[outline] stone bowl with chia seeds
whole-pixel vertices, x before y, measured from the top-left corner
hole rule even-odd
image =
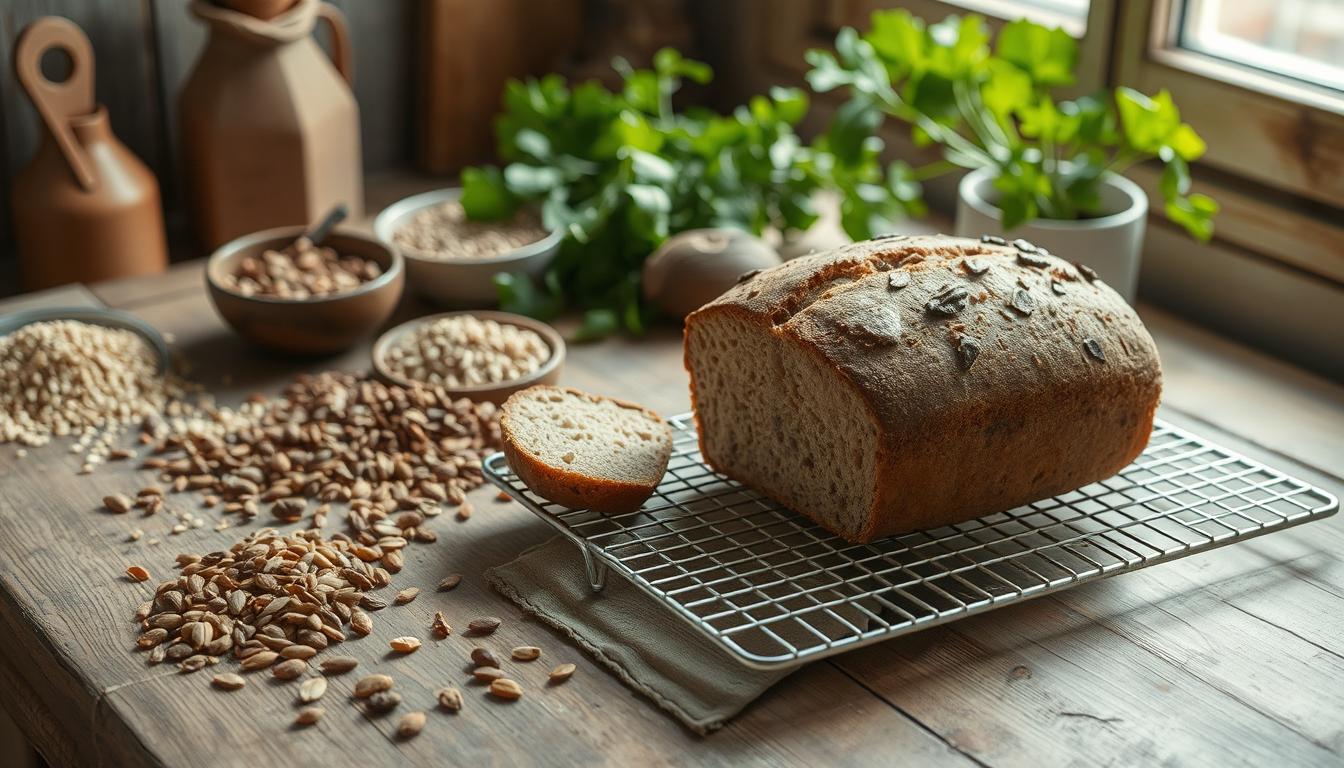
[[[455,187],[436,190],[405,198],[385,208],[374,221],[375,236],[399,251],[405,259],[409,286],[430,301],[452,308],[490,308],[497,305],[497,293],[492,281],[495,274],[503,272],[521,272],[538,279],[557,251],[562,238],[562,232],[547,232],[534,211],[523,209],[512,220],[499,222],[476,222],[467,219],[460,204],[461,189]]]

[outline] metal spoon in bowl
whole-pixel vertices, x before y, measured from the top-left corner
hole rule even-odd
[[[24,326],[39,322],[63,320],[72,320],[105,327],[129,330],[141,336],[155,352],[158,362],[158,371],[161,375],[168,369],[170,353],[167,343],[158,330],[144,321],[128,313],[113,309],[85,307],[57,307],[33,309],[0,315],[0,336],[7,335]]]
[[[321,221],[307,230],[286,247],[285,252],[292,255],[299,253],[321,244],[334,228],[338,224],[348,217],[349,211],[344,203],[334,206]]]

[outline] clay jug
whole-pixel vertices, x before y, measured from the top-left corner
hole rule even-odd
[[[44,17],[26,27],[15,48],[15,74],[37,110],[43,124],[39,147],[30,163],[16,177],[12,193],[15,231],[24,288],[34,290],[71,282],[89,282],[163,271],[169,260],[157,181],[151,171],[112,134],[107,110],[95,102],[93,50],[79,26],[64,18]],[[70,77],[59,83],[49,80],[39,69],[43,54],[54,48],[64,49],[71,59]]]
[[[197,235],[209,250],[241,235],[273,227],[308,223],[338,204],[347,205],[353,218],[362,215],[363,191],[358,108],[350,88],[351,54],[344,16],[333,6],[314,0],[303,0],[270,21],[198,0],[192,1],[192,12],[209,25],[209,41],[181,93],[179,105],[185,173]],[[334,51],[330,62],[310,34],[319,18],[330,25]]]

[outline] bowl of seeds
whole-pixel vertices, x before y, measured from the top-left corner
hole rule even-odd
[[[561,232],[547,232],[534,208],[520,208],[511,219],[495,222],[481,222],[468,219],[460,201],[461,188],[445,188],[408,197],[389,206],[376,217],[374,228],[378,238],[397,249],[405,258],[412,287],[429,301],[455,308],[483,308],[496,306],[498,297],[492,280],[501,271],[539,277],[557,251],[562,238]]]
[[[445,313],[427,316],[394,327],[379,338],[372,351],[374,369],[387,381],[405,387],[417,385],[443,390],[447,395],[500,404],[514,392],[538,384],[552,384],[558,380],[565,356],[565,344],[559,333],[547,324],[524,316],[503,312],[480,310]]]
[[[297,354],[329,354],[349,348],[381,326],[396,308],[405,282],[403,260],[396,250],[373,238],[340,229],[330,234],[317,245],[302,237],[305,228],[296,226],[266,230],[236,239],[220,247],[210,258],[206,270],[207,289],[218,312],[239,334],[264,347]]]

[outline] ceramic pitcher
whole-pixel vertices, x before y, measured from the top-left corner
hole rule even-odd
[[[264,20],[200,0],[194,0],[191,11],[209,26],[209,41],[181,93],[179,104],[185,172],[197,235],[210,250],[235,237],[264,229],[310,222],[337,204],[346,203],[353,217],[362,215],[363,193],[358,107],[350,88],[351,54],[344,16],[333,6],[314,0],[300,0],[276,18]],[[330,61],[310,34],[319,18],[330,26],[334,52]]]
[[[30,163],[16,175],[12,196],[15,231],[24,287],[32,291],[69,282],[89,282],[161,271],[167,266],[167,248],[158,184],[152,172],[113,135],[107,111],[95,101],[93,49],[80,27],[64,18],[45,17],[26,27],[15,48],[16,77],[37,109],[43,128],[39,147]],[[58,83],[46,78],[39,66],[44,53],[60,48],[70,56],[70,76]]]

